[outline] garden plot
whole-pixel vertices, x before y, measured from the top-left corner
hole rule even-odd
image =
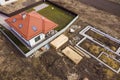
[[[76,46],[81,50],[85,52],[100,62],[106,66],[113,71],[117,73],[119,73],[120,71],[120,55],[118,54],[119,50],[119,40],[116,39],[105,33],[104,33],[101,31],[90,26],[87,26],[87,27],[83,29],[83,30],[79,32],[80,34],[81,35],[85,37],[77,43]]]
[[[104,48],[103,48],[97,44],[88,39],[85,39],[85,40],[78,44],[78,46],[82,48],[88,52],[89,52],[93,55],[97,57],[99,56],[100,52],[104,50]]]
[[[93,31],[94,30],[89,30],[85,33],[88,35],[98,42],[108,47],[112,50],[115,51],[119,48],[120,44],[118,44],[118,43],[114,41],[109,38],[105,37],[105,36]]]
[[[120,52],[119,48],[120,50],[120,40],[117,39],[113,37],[108,34],[101,31],[92,27],[93,26],[87,26],[87,27],[83,29],[83,30],[78,33],[81,35],[82,35],[91,40],[94,42],[95,42],[103,47],[108,50],[114,53],[115,53],[120,56],[119,54]]]
[[[116,70],[119,70],[120,66],[120,62],[116,60],[116,59],[104,52],[103,52],[101,56],[100,55],[99,59],[111,67]]]

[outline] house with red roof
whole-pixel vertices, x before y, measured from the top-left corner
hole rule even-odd
[[[23,12],[7,19],[5,21],[9,24],[10,28],[10,31],[21,41],[25,44],[31,47],[35,47],[34,46],[39,43],[45,39],[45,35],[50,31],[57,27],[58,25],[52,21],[43,16],[38,13],[34,11],[30,12],[29,13]]]

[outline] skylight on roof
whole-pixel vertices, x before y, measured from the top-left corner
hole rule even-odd
[[[23,26],[23,24],[19,24],[19,28],[22,28]]]
[[[32,26],[32,28],[34,31],[38,31],[37,30],[36,26]]]
[[[14,17],[12,21],[15,22],[18,20],[15,18]]]

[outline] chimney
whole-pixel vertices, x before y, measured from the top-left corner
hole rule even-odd
[[[24,19],[26,18],[26,13],[22,13],[21,15],[23,20]]]

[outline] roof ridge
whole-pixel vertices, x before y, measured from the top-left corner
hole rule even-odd
[[[45,28],[45,19],[42,18],[42,31],[44,34]]]
[[[29,25],[30,19],[30,15],[27,14],[28,18],[28,23],[26,24],[28,24],[27,28],[28,27],[26,32],[27,34],[27,36],[26,39],[29,35],[29,29],[30,25],[29,27],[30,23]]]

